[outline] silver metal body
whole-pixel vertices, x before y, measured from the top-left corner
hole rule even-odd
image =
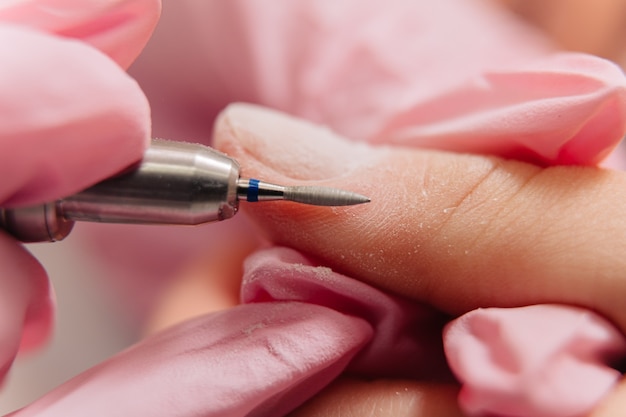
[[[69,234],[74,220],[117,223],[193,225],[227,219],[235,215],[238,209],[237,184],[239,176],[239,166],[237,162],[221,153],[202,145],[154,139],[140,163],[123,173],[76,194],[58,201],[38,206],[8,210],[0,208],[0,226],[18,239],[25,242],[52,241],[60,240]]]

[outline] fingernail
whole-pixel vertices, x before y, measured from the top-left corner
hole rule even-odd
[[[282,113],[257,106],[245,104],[234,104],[226,108],[220,116],[216,125],[214,141],[215,146],[237,159],[247,167],[254,163],[250,157],[260,164],[290,178],[302,180],[320,180],[334,178],[346,175],[371,163],[379,158],[383,148],[375,148],[367,144],[349,140],[338,135],[327,128]]]

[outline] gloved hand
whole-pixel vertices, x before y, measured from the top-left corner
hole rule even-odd
[[[201,317],[159,334],[72,381],[15,415],[257,415],[281,415],[302,402],[348,368],[354,375],[382,375],[377,363],[393,376],[417,378],[424,365],[398,366],[408,359],[436,358],[429,349],[445,316],[326,269],[307,256],[282,248],[260,253],[248,261],[242,306]],[[538,247],[523,232],[516,248],[541,263],[522,271],[507,270],[505,261],[494,264],[508,273],[502,281],[513,289],[508,298],[493,290],[500,277],[486,263],[500,259],[484,246],[477,247],[486,258],[464,256],[469,236],[453,226],[467,226],[466,233],[484,216],[463,216],[455,205],[475,183],[483,186],[466,195],[479,198],[522,182],[536,167],[508,162],[502,177],[484,177],[503,182],[481,182],[479,178],[502,160],[451,155],[431,158],[429,153],[371,149],[334,138],[325,131],[305,128],[304,141],[275,141],[288,132],[300,132],[299,123],[263,112],[238,112],[236,108],[225,114],[217,131],[218,144],[241,160],[248,170],[272,178],[326,181],[373,195],[378,204],[355,209],[372,211],[353,216],[339,211],[292,210],[291,206],[258,208],[257,220],[267,228],[266,234],[274,243],[287,244],[342,272],[435,306],[440,311],[456,315],[480,305],[513,305],[551,301],[576,302],[589,307],[600,307],[587,298],[585,285],[562,293],[553,287],[549,274],[555,269],[540,252],[550,241]],[[445,414],[458,413],[453,404],[454,388],[402,379],[386,384],[369,385],[344,379],[298,412],[305,414],[321,408],[327,412],[339,401],[352,409],[371,408],[371,400],[402,400],[413,409],[430,405]],[[606,97],[585,108],[588,116],[598,112],[601,120],[623,124],[619,88],[610,88]],[[561,96],[540,88],[538,101],[523,95],[520,102],[535,111]],[[607,300],[603,312],[620,324],[616,304],[607,282],[602,293]],[[612,347],[620,348],[620,336],[601,319],[588,329],[606,332]],[[381,105],[382,115],[358,136],[369,136],[397,110]],[[602,136],[601,146],[587,156],[593,163],[600,153],[611,148],[619,138]],[[418,94],[414,85],[402,105],[427,102],[429,97]],[[341,128],[356,129],[372,101],[361,101],[363,112]],[[370,232],[360,243],[352,237],[364,226],[359,219],[369,219]],[[582,76],[598,91],[606,80],[591,70],[591,76]],[[446,373],[437,361],[425,376],[445,379]],[[294,160],[272,159],[278,143]],[[433,230],[455,216],[460,216],[459,223],[449,222],[448,235]],[[552,154],[521,147],[550,164]],[[521,63],[536,51],[525,54],[516,49],[508,52]],[[428,168],[441,175],[425,178],[422,162],[435,163]],[[399,195],[414,211],[407,215],[406,205],[386,203]],[[185,103],[191,90],[170,90]],[[587,173],[578,180],[581,186],[598,179]],[[544,181],[573,178],[557,171]],[[394,180],[381,188],[380,176],[391,173]],[[584,338],[595,352],[607,345]],[[319,93],[314,75],[306,93]],[[518,146],[511,133],[500,145]],[[347,108],[339,99],[328,113]],[[595,98],[577,91],[585,105]],[[311,111],[311,118],[325,118],[314,111],[327,107],[323,104]],[[388,22],[395,22],[400,6],[390,14]],[[178,116],[194,116],[187,105]],[[534,285],[527,289],[524,271],[528,273]],[[402,77],[396,78],[398,88],[390,97],[402,90]],[[380,227],[381,217],[395,223]],[[275,90],[269,88],[259,90],[271,97]],[[539,142],[546,137],[545,130],[535,135]],[[463,266],[474,266],[468,279]],[[178,77],[197,87],[192,77]],[[548,149],[558,149],[551,135]],[[181,68],[181,61],[170,59],[170,64]],[[564,214],[548,210],[551,219]],[[286,107],[291,97],[279,95]],[[526,80],[524,71],[512,81]],[[206,76],[201,65],[195,67],[199,74]],[[343,74],[344,66],[329,72]],[[377,76],[389,73],[383,65]],[[369,16],[376,8],[363,8]],[[223,37],[212,37],[213,42],[220,43]],[[195,15],[205,24],[206,15]],[[406,119],[397,126],[407,128]],[[166,137],[177,137],[175,129]],[[573,221],[581,220],[568,211]],[[217,57],[209,53],[192,55]],[[562,96],[573,92],[568,87]],[[258,13],[242,14],[251,18]],[[428,92],[437,96],[435,87]],[[507,121],[496,117],[489,121]]]
[[[269,203],[250,212],[272,243],[297,249],[276,247],[259,251],[246,261],[240,304],[197,317],[153,336],[59,388],[13,416],[131,415],[280,416],[334,415],[338,408],[359,415],[375,406],[385,415],[463,415],[455,405],[456,390],[443,360],[440,333],[448,318],[484,305],[506,307],[551,302],[576,304],[597,310],[624,329],[621,295],[619,241],[623,233],[621,173],[574,167],[541,168],[529,164],[490,157],[388,147],[372,147],[350,142],[322,128],[260,108],[238,105],[225,110],[216,127],[215,144],[244,163],[248,173],[287,183],[294,181],[331,185],[370,194],[371,204],[336,210]],[[485,402],[473,411],[491,411],[523,416],[578,416],[589,411],[618,379],[619,373],[607,366],[612,359],[626,355],[626,340],[606,319],[580,308],[544,305],[518,309],[478,311],[447,328],[445,344],[452,369]],[[617,136],[601,136],[594,149],[610,148],[624,131],[626,116],[623,76],[608,63],[583,56],[563,56],[505,76],[511,84],[491,90],[487,102],[503,103],[507,97],[526,109],[561,108],[560,116],[577,122],[582,107],[590,119],[621,127]],[[576,58],[584,70],[575,74],[594,89],[536,90],[532,101],[511,93],[518,81],[534,75],[554,79],[565,61]],[[553,149],[556,143],[569,144],[532,110],[525,119],[541,149]],[[485,117],[503,108],[479,110]],[[596,205],[586,205],[588,193],[593,193]],[[533,149],[533,155],[546,159],[554,152],[543,154]],[[501,144],[517,144],[505,134]],[[590,265],[603,279],[588,275]],[[390,295],[372,285],[404,296]],[[464,357],[464,348],[475,354]],[[577,106],[568,105],[574,95]]]
[[[77,191],[119,171],[140,158],[150,136],[150,113],[147,100],[136,83],[123,70],[139,52],[149,37],[159,12],[159,2],[148,0],[108,2],[77,0],[64,2],[34,1],[5,2],[0,8],[0,171],[0,204],[4,207],[33,204],[49,201]],[[0,232],[0,379],[5,376],[18,350],[31,348],[44,342],[51,330],[54,302],[45,272],[23,247],[5,234]]]

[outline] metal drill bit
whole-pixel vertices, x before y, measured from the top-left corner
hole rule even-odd
[[[244,179],[240,178],[237,182],[237,193],[239,198],[251,202],[278,200],[286,200],[310,205],[323,206],[346,206],[360,204],[370,202],[369,198],[359,194],[343,190],[328,187],[312,186],[283,186],[269,183],[254,179]]]
[[[71,231],[75,221],[134,224],[195,225],[229,219],[237,214],[240,201],[288,200],[305,204],[325,206],[344,206],[370,202],[369,198],[352,192],[317,186],[283,186],[267,183],[254,179],[240,179],[240,165],[233,159],[204,145],[154,139],[138,163],[122,173],[115,175],[73,195],[66,196],[62,199],[28,207],[12,208],[0,208],[0,232],[7,232],[22,242],[41,242],[63,240]]]

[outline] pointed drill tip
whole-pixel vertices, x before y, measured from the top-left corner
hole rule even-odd
[[[287,200],[305,204],[320,206],[347,206],[367,203],[371,201],[368,197],[352,192],[328,187],[306,186],[294,186],[285,188],[284,198]]]
[[[354,205],[368,203],[372,201],[369,197],[359,194],[355,193],[351,193],[352,195],[352,203],[349,205]]]

